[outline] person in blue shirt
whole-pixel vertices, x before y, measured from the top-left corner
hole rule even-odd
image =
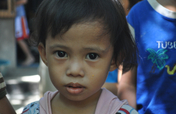
[[[139,114],[175,114],[176,110],[176,95],[175,97],[176,91],[175,92],[176,84],[176,26],[176,0],[143,0],[143,1],[135,5],[130,11],[127,17],[127,20],[135,36],[135,41],[138,47],[140,56],[137,71],[132,70],[124,74],[121,78],[120,82],[118,86],[118,94],[121,99],[128,99],[130,105],[135,105],[135,102],[130,102],[130,99],[136,99],[137,107]],[[138,73],[136,78],[135,75],[127,75],[127,73],[132,74]],[[131,87],[135,88],[136,84],[136,92],[132,89],[129,88]],[[137,79],[136,82],[132,80]]]

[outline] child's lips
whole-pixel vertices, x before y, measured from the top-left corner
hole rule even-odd
[[[80,94],[82,92],[84,92],[82,91],[86,88],[85,87],[78,83],[70,83],[64,86],[66,87],[66,88],[69,93],[76,95],[76,94]]]

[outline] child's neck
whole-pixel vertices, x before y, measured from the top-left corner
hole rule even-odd
[[[157,0],[158,2],[159,3],[166,8],[172,11],[176,12],[176,0]]]
[[[81,101],[71,101],[65,98],[65,97],[58,94],[54,97],[51,103],[52,109],[52,114],[70,114],[68,113],[75,114],[94,114],[96,109],[96,106],[100,96],[101,92],[97,94],[90,98],[85,99],[87,100]]]

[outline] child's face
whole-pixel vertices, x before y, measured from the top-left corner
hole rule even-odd
[[[103,31],[102,26],[97,22],[89,22],[91,23],[86,23],[74,25],[65,33],[61,36],[57,35],[54,39],[49,36],[47,38],[45,47],[40,43],[38,48],[43,61],[48,66],[49,70],[50,77],[53,84],[60,92],[60,96],[65,96],[63,97],[74,101],[81,101],[91,97],[98,98],[101,92],[101,87],[104,83],[106,79],[109,70],[113,70],[116,69],[116,65],[112,60],[113,52],[113,48],[110,42],[109,34],[102,35]]]

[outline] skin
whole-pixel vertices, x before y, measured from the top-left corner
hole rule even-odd
[[[136,80],[137,74],[136,76],[137,70],[136,66],[135,68],[134,66],[132,69],[125,73],[119,76],[120,80],[118,82],[118,90],[117,94],[118,92],[118,97],[121,99],[127,99],[130,106],[131,106],[136,109]]]
[[[117,91],[118,93],[118,83],[103,83],[105,84],[101,87],[104,88],[105,88],[111,91],[114,95],[118,96]],[[122,74],[123,65],[120,65],[118,69],[118,75],[117,73],[118,81],[119,82],[121,80]]]
[[[95,22],[83,23],[78,24],[74,25],[65,33],[62,36],[58,35],[54,38],[48,35],[46,40],[46,44],[45,48],[41,42],[38,47],[41,57],[44,63],[48,66],[49,70],[50,77],[53,84],[57,89],[61,93],[59,93],[52,99],[51,106],[53,114],[66,114],[70,113],[75,114],[82,114],[84,111],[84,114],[94,114],[95,112],[96,106],[101,93],[101,88],[105,81],[107,76],[108,72],[117,69],[116,65],[112,58],[113,54],[113,48],[110,42],[109,34],[101,35],[106,31],[103,31],[101,24],[96,21]],[[84,86],[83,91],[77,94],[73,94],[68,91],[69,87],[64,86],[72,82],[73,83],[78,83]],[[65,51],[66,54],[62,57],[57,54]],[[90,58],[90,54],[94,53],[95,58]]]
[[[16,113],[9,101],[6,96],[4,98],[0,99],[0,114],[16,114]]]
[[[120,0],[121,3],[124,9],[126,15],[128,15],[129,11],[130,11],[129,6],[129,0]]]
[[[157,0],[158,2],[159,3],[166,8],[172,11],[176,12],[176,0]]]
[[[23,4],[25,4],[29,1],[27,0],[17,0],[16,2],[16,6]]]
[[[113,94],[117,96],[118,83],[106,83],[101,87],[104,88],[105,88],[112,92]]]

